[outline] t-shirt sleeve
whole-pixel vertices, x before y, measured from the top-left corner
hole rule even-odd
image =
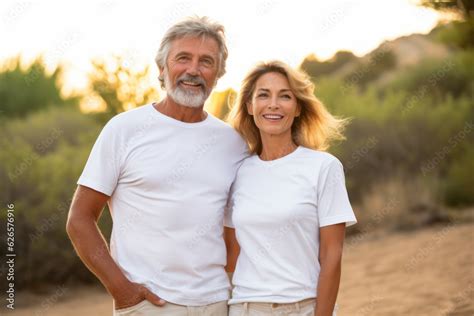
[[[119,132],[113,118],[112,120],[107,123],[101,132],[93,147],[86,164],[77,184],[85,186],[105,194],[111,196],[115,189],[118,182],[120,171],[120,151],[121,147],[119,141]]]
[[[317,204],[319,223],[320,227],[341,223],[346,223],[346,227],[355,224],[357,221],[349,200],[348,194],[346,189],[344,172],[342,163],[336,158],[330,162],[327,166],[323,166],[319,178],[317,188]]]
[[[233,206],[233,200],[234,186],[233,183],[230,189],[229,194],[225,208],[224,217],[224,226],[227,227],[231,228],[235,228],[232,220]]]

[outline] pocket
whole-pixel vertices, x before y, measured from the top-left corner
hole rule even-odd
[[[132,315],[130,314],[136,311],[147,303],[147,300],[144,300],[132,306],[124,308],[114,310],[114,314],[115,316],[119,316]]]

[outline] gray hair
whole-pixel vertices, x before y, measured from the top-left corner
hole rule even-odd
[[[228,50],[225,41],[225,33],[223,25],[217,22],[211,20],[207,17],[192,16],[174,25],[168,29],[161,42],[160,47],[156,56],[155,61],[157,65],[160,69],[165,67],[171,44],[174,40],[186,37],[204,37],[208,36],[216,40],[219,47],[219,60],[217,77],[220,78],[226,73],[226,60],[228,56]],[[162,81],[161,76],[159,81]]]

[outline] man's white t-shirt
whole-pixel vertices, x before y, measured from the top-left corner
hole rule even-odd
[[[319,227],[345,222],[347,227],[357,222],[349,201],[344,178],[343,166],[338,159],[329,153],[313,150],[300,146],[291,154],[272,161],[263,161],[256,155],[250,157],[245,160],[239,170],[232,188],[229,206],[230,210],[226,215],[226,225],[236,229],[236,236],[241,248],[233,278],[234,287],[230,304],[245,302],[261,302],[292,303],[317,296],[317,286],[320,268],[319,258]]]
[[[177,304],[193,306],[201,306],[228,299],[230,285],[224,267],[226,263],[226,251],[223,235],[224,211],[231,185],[244,158],[248,156],[245,142],[231,127],[209,114],[205,120],[195,123],[187,123],[176,120],[157,111],[151,103],[142,107],[117,115],[106,124],[94,146],[78,184],[94,189],[111,197],[108,203],[112,215],[113,223],[110,245],[112,256],[129,280],[143,284],[153,292],[165,300]]]

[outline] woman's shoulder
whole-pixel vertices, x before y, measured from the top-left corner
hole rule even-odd
[[[315,163],[323,165],[329,164],[336,161],[340,163],[340,160],[334,155],[328,152],[320,150],[313,149],[301,146],[300,145],[301,151],[301,157],[303,157],[310,160]]]

